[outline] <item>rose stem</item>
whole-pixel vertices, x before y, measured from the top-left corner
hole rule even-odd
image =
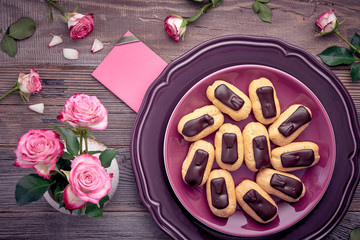
[[[67,13],[68,12],[56,4],[51,0],[46,0],[47,2],[55,7],[63,13]]]
[[[83,130],[80,130],[80,156],[82,153],[82,149],[83,135]]]
[[[339,29],[335,29],[334,32],[336,34],[344,41],[352,48],[357,52],[360,53],[360,49],[351,44],[348,40],[343,37],[338,30]]]
[[[2,96],[0,97],[0,101],[8,95],[18,90],[19,88],[18,87],[14,87],[13,89],[6,93]]]

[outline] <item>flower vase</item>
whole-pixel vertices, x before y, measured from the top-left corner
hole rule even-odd
[[[119,181],[119,169],[118,164],[116,158],[114,158],[111,163],[111,164],[106,170],[106,171],[109,175],[112,172],[113,176],[111,180],[111,188],[108,194],[109,197],[111,201],[111,199],[114,195],[116,191]],[[44,195],[45,200],[54,208],[61,213],[70,214],[70,211],[64,208],[60,208],[60,206],[59,202],[55,199],[51,190],[49,189]],[[102,151],[108,148],[104,145],[92,139],[88,139],[88,150],[91,151]],[[95,154],[93,155],[99,157],[100,154]],[[84,143],[83,145],[83,149],[85,147]],[[75,216],[77,215],[75,214],[71,214]],[[108,203],[107,201],[105,205]]]

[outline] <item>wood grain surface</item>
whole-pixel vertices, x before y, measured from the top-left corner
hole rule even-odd
[[[66,25],[58,17],[59,11],[54,10],[54,21],[50,21],[48,7],[44,0],[0,0],[0,28],[6,30],[11,23],[24,16],[34,18],[38,31],[30,38],[18,42],[18,54],[13,58],[0,51],[0,95],[11,89],[18,76],[19,71],[28,71],[31,67],[39,71],[43,84],[43,92],[30,97],[30,103],[23,103],[18,94],[13,94],[0,102],[0,239],[168,239],[169,237],[159,229],[141,202],[132,170],[130,156],[130,142],[133,123],[137,114],[90,75],[91,73],[110,51],[114,45],[127,30],[131,31],[164,60],[170,62],[203,41],[219,36],[238,34],[276,37],[303,48],[315,56],[329,46],[336,45],[345,46],[336,35],[331,35],[318,38],[314,36],[317,30],[314,23],[323,11],[334,8],[340,21],[344,21],[340,28],[341,33],[348,39],[356,32],[360,32],[360,1],[356,0],[333,1],[329,0],[320,1],[310,0],[295,1],[291,0],[273,0],[267,5],[273,10],[273,24],[261,22],[251,9],[252,0],[225,0],[221,6],[210,11],[189,27],[184,41],[176,43],[166,35],[162,22],[170,13],[177,13],[185,17],[191,16],[202,4],[187,0],[84,0],[80,1],[79,13],[95,13],[95,29],[86,39],[76,40],[70,39]],[[106,207],[103,219],[93,219],[71,216],[59,213],[43,200],[20,207],[16,205],[14,195],[15,185],[20,178],[34,170],[17,168],[12,165],[15,159],[13,151],[16,147],[18,138],[31,128],[49,129],[49,124],[58,124],[56,117],[63,107],[64,102],[75,93],[84,93],[97,96],[109,111],[109,124],[107,130],[95,132],[96,137],[103,143],[120,151],[117,157],[120,170],[120,181],[116,194]],[[339,225],[328,235],[325,239],[347,239],[352,229],[360,226],[360,187],[358,187],[348,212]],[[331,68],[349,91],[353,99],[360,117],[360,82],[351,82],[348,65]],[[64,47],[76,48],[81,52],[78,60],[67,60],[61,55]],[[50,33],[63,35],[64,43],[51,49],[47,46],[51,39]],[[106,43],[105,48],[98,53],[92,54],[90,50],[94,37]],[[41,115],[27,109],[28,104],[45,103],[45,113]],[[71,0],[56,1],[67,10],[74,10],[77,1]]]

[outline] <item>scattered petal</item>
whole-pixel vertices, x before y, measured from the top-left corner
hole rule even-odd
[[[63,50],[63,54],[66,59],[68,59],[73,60],[78,59],[79,55],[79,51],[75,49],[68,48],[64,48]]]
[[[38,104],[29,105],[28,107],[29,109],[38,113],[43,114],[44,112],[44,104],[42,103],[40,103]]]
[[[62,43],[63,41],[62,37],[58,35],[53,35],[53,37],[51,41],[48,46],[51,47],[55,46]]]
[[[98,39],[94,39],[94,40],[91,51],[93,53],[97,52],[104,48],[104,44],[100,41]]]

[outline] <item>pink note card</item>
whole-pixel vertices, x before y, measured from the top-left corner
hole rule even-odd
[[[168,64],[142,42],[135,37],[129,30],[94,71],[91,75],[100,82],[136,112],[138,111],[146,91],[151,84],[160,74],[167,65]]]

